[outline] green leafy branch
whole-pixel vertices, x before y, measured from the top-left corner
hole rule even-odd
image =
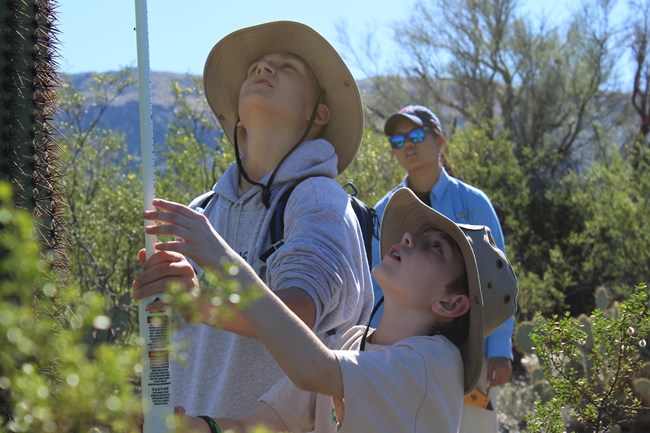
[[[529,432],[550,431],[540,427],[548,422],[554,425],[561,407],[573,419],[577,420],[587,431],[603,432],[620,423],[626,422],[635,417],[640,410],[644,409],[638,394],[642,388],[634,386],[647,355],[646,346],[650,332],[650,313],[648,305],[648,290],[645,284],[640,284],[635,289],[630,298],[607,309],[596,309],[590,318],[573,318],[567,313],[561,318],[556,315],[546,321],[538,314],[531,336],[542,372],[549,382],[555,396],[545,404],[538,403],[534,412],[527,417]]]

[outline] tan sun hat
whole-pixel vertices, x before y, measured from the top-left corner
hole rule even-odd
[[[463,255],[469,284],[469,296],[471,304],[468,336],[461,349],[464,365],[464,389],[466,393],[475,387],[481,373],[483,358],[483,340],[505,321],[515,314],[518,290],[517,280],[511,265],[504,253],[496,247],[489,228],[480,226],[457,224],[420,201],[407,187],[396,191],[386,206],[381,224],[380,249],[382,258],[393,244],[399,244],[405,231],[417,233],[428,227],[434,227],[444,232],[456,241]]]
[[[233,134],[238,115],[239,92],[249,67],[254,61],[267,54],[285,52],[299,56],[309,65],[325,93],[325,98],[331,112],[331,118],[323,133],[323,138],[327,140],[334,146],[338,159],[338,174],[342,173],[352,161],[359,148],[364,126],[364,119],[359,89],[351,73],[335,49],[321,36],[311,28],[301,23],[288,21],[277,21],[254,26],[238,30],[224,37],[212,48],[205,65],[203,79],[206,98],[231,143],[234,139]]]

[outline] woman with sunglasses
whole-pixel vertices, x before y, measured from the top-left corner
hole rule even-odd
[[[376,203],[375,208],[381,221],[386,205],[395,192],[402,188],[409,188],[421,201],[457,223],[484,225],[490,228],[497,246],[505,252],[503,233],[495,211],[487,195],[482,191],[453,177],[444,153],[446,142],[439,119],[429,108],[419,105],[408,105],[388,118],[384,126],[394,156],[407,173],[403,181]],[[497,432],[496,401],[499,387],[510,380],[512,371],[512,335],[515,318],[511,318],[485,339],[484,354],[487,361],[476,391],[465,398],[460,433]],[[378,239],[373,239],[373,268],[380,262]],[[481,394],[488,395],[487,406],[470,404]],[[373,279],[375,300],[382,300],[383,293],[378,283]],[[374,317],[372,325],[376,326],[382,313],[381,307]]]

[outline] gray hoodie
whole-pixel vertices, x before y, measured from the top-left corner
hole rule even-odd
[[[303,143],[288,157],[278,171],[273,184],[270,209],[265,208],[261,199],[261,188],[256,186],[239,197],[239,169],[234,163],[212,188],[215,193],[204,212],[217,232],[254,268],[273,291],[297,286],[310,295],[316,307],[315,333],[322,338],[329,332],[342,333],[354,325],[367,323],[373,304],[373,294],[371,278],[358,222],[344,190],[333,178],[337,175],[337,157],[331,144],[322,138]],[[173,339],[179,351],[180,361],[171,363],[173,405],[185,407],[187,415],[206,415],[217,417],[239,418],[257,406],[259,398],[284,375],[268,351],[259,341],[203,325],[184,324],[175,330]],[[265,265],[258,257],[270,247],[269,226],[274,208],[283,192],[297,180],[307,176],[316,176],[299,183],[288,200],[284,218],[284,245],[271,255]],[[190,207],[198,206],[198,200],[194,200]]]

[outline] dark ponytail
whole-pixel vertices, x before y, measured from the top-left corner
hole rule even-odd
[[[446,138],[442,133],[434,131],[435,136],[436,134],[436,139],[443,142],[445,146],[444,147],[440,154],[440,162],[442,166],[449,175],[453,177],[457,177],[455,171],[450,162],[445,152],[446,148]]]

